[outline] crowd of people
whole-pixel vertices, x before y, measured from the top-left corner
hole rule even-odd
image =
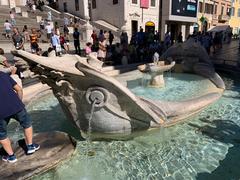
[[[156,31],[155,33],[151,32],[143,32],[142,27],[139,32],[135,33],[131,38],[129,44],[129,38],[126,32],[121,33],[119,42],[113,43],[115,40],[114,34],[110,31],[106,31],[100,30],[98,34],[94,30],[91,36],[93,42],[87,42],[85,50],[86,54],[89,54],[91,52],[95,52],[99,60],[104,61],[107,65],[107,63],[114,64],[125,64],[144,61],[151,61],[152,56],[156,51],[160,53],[162,51],[161,46],[159,33]]]
[[[233,35],[231,31],[227,32],[220,31],[216,32],[196,32],[195,30],[191,36],[192,37],[194,37],[196,41],[200,43],[206,50],[208,53],[209,55],[212,51],[212,53],[216,53],[217,50],[222,48],[223,42],[230,43]]]
[[[111,31],[101,30],[98,31],[94,30],[91,35],[91,40],[85,44],[80,43],[81,33],[80,26],[81,26],[76,17],[64,17],[61,27],[57,22],[53,23],[51,13],[48,13],[48,19],[42,19],[39,23],[39,30],[35,28],[28,29],[27,25],[24,26],[21,32],[16,26],[15,14],[10,11],[9,18],[4,24],[6,34],[6,38],[12,39],[14,45],[17,50],[25,50],[25,42],[29,42],[30,46],[31,52],[38,55],[49,56],[49,55],[60,56],[63,54],[71,52],[70,45],[70,41],[73,42],[75,53],[82,56],[86,56],[92,53],[100,60],[105,62],[105,64],[125,64],[141,62],[151,62],[155,53],[160,55],[175,43],[183,43],[183,36],[181,31],[177,36],[173,37],[169,31],[166,32],[163,40],[161,42],[160,33],[157,31],[149,30],[144,32],[143,28],[140,27],[139,31],[135,33],[129,38],[127,32],[122,32],[118,40]],[[221,49],[223,41],[227,41],[230,42],[231,38],[231,33],[219,32],[214,33],[204,32],[194,32],[191,36],[204,47],[209,54],[212,52],[215,53],[217,49]],[[39,45],[39,39],[42,37],[46,37],[44,41],[50,44],[50,45],[47,51],[43,52],[41,47]],[[36,1],[28,1],[29,4],[38,2]],[[69,27],[73,28],[73,32],[70,33]],[[42,1],[38,1],[39,4]],[[84,48],[80,48],[84,46]]]
[[[43,0],[27,0],[26,3],[27,8],[28,6],[29,12],[35,13],[36,9],[40,9],[38,10],[43,11],[43,7],[45,4]]]

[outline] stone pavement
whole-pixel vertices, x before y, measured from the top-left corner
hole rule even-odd
[[[217,50],[217,52],[216,53],[211,55],[211,59],[212,59],[214,64],[215,64],[216,69],[237,70],[239,70],[240,68],[240,57],[239,42],[238,40],[234,40],[229,44],[224,44],[222,48],[222,49]]]

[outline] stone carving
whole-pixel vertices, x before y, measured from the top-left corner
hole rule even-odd
[[[18,159],[18,162],[14,164],[6,163],[3,161],[0,162],[0,167],[1,167],[0,171],[1,179],[13,180],[32,179],[32,177],[48,171],[54,168],[58,165],[64,161],[68,160],[73,154],[76,148],[76,142],[73,138],[66,134],[62,132],[46,132],[37,134],[33,137],[35,142],[39,143],[41,146],[41,150],[37,151],[37,152],[30,156],[26,156],[24,152],[26,149],[26,145],[24,139],[18,140],[18,146],[14,150]],[[0,151],[1,156],[5,154],[3,148]]]
[[[133,94],[130,90],[115,79],[106,75],[101,68],[101,63],[96,63],[97,59],[91,57],[88,64],[87,59],[74,55],[66,55],[62,57],[42,57],[20,50],[11,52],[16,56],[21,57],[27,61],[31,70],[37,74],[43,83],[47,83],[52,89],[55,96],[56,96],[69,120],[71,120],[79,129],[83,136],[91,130],[91,139],[99,139],[106,138],[115,139],[128,138],[137,134],[134,132],[140,132],[155,128],[170,126],[175,124],[198,112],[221,97],[223,89],[217,87],[213,89],[208,93],[196,98],[179,102],[168,102],[156,101],[138,97]],[[208,66],[201,66],[196,62],[191,64],[194,65],[193,71],[196,65],[200,66],[203,70],[208,70]],[[163,57],[169,57],[170,51]],[[183,57],[188,57],[183,54]],[[200,67],[197,72],[201,70]]]
[[[145,73],[149,73],[151,77],[150,84],[150,86],[157,87],[164,87],[165,85],[163,74],[166,71],[170,70],[175,64],[174,60],[170,65],[165,65],[164,61],[159,61],[156,63],[150,63],[138,66],[138,68],[141,72]]]
[[[170,58],[178,64],[174,66],[179,65],[180,71],[185,72],[195,73],[211,80],[218,88],[225,89],[225,85],[223,81],[220,76],[216,73],[212,63],[205,49],[197,42],[196,43],[194,38],[189,38],[186,42],[182,43],[177,43],[168,49],[160,58],[161,59],[165,60]]]

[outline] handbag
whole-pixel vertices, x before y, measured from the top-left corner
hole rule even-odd
[[[56,46],[56,52],[61,52],[62,50],[61,45],[59,44],[57,45]]]

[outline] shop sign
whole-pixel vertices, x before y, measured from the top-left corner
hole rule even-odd
[[[143,8],[148,9],[149,7],[149,0],[140,0],[140,7]]]
[[[172,15],[182,16],[193,17],[197,17],[197,10],[198,0],[172,0],[172,12],[171,10]]]

